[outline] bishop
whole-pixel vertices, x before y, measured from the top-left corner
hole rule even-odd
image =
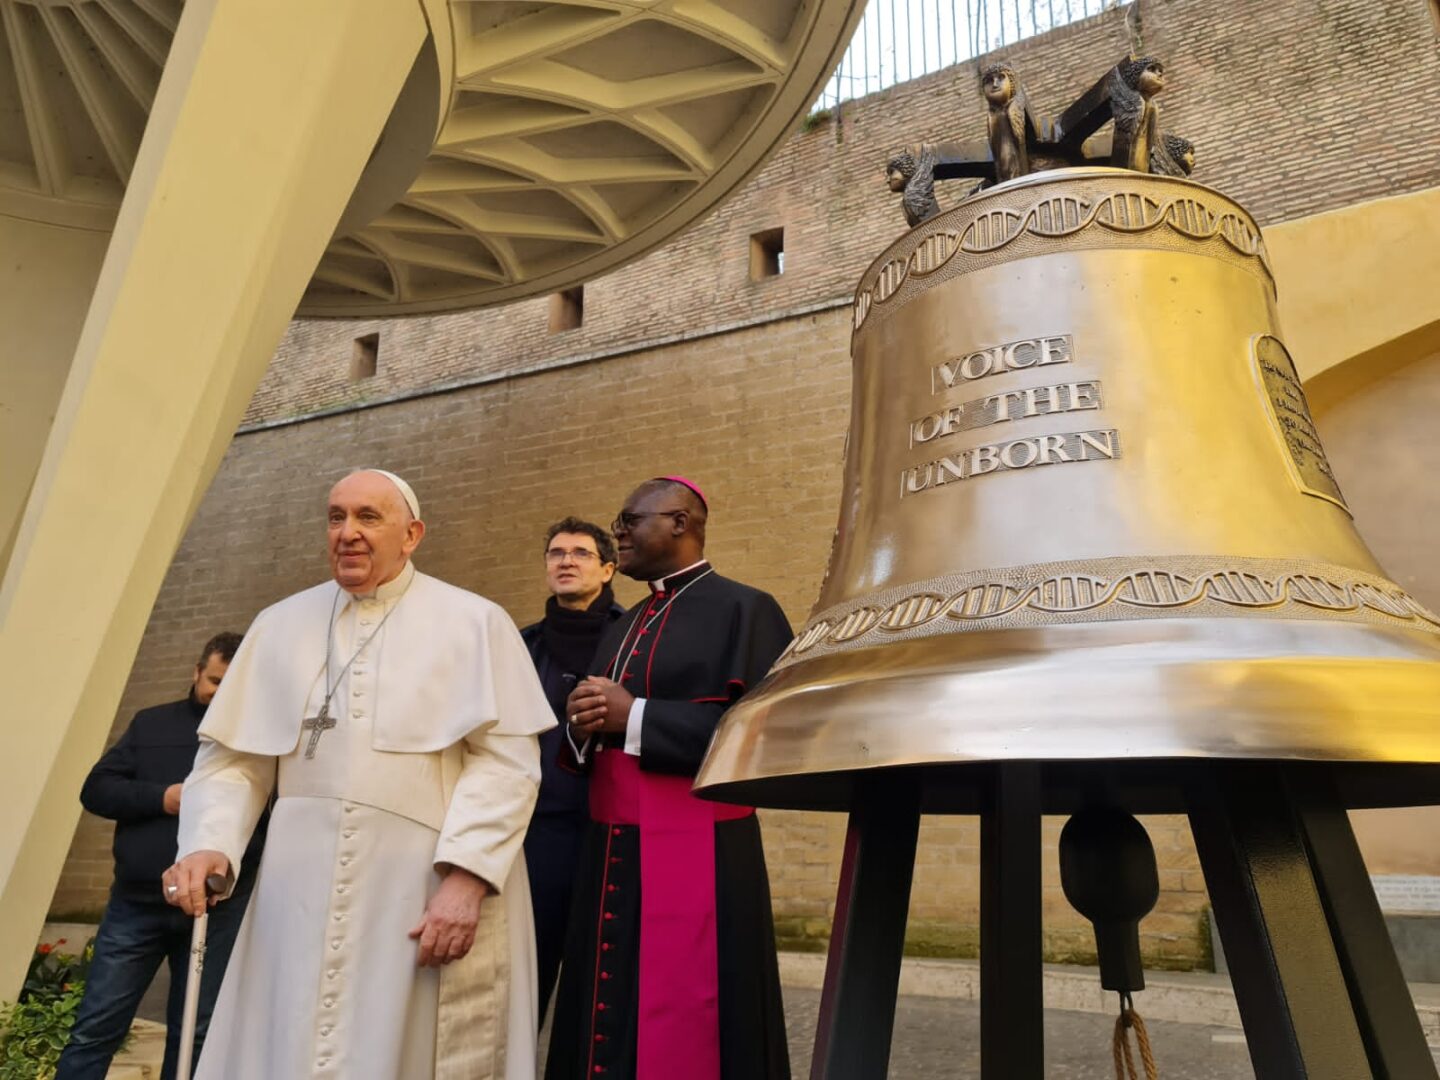
[[[721,715],[765,674],[792,637],[788,621],[773,596],[720,575],[703,556],[709,504],[695,483],[671,475],[648,481],[631,493],[613,526],[621,573],[649,584],[649,595],[610,627],[600,644],[590,675],[567,698],[569,763],[590,770],[590,826],[580,858],[547,1062],[546,1080],[670,1080],[789,1080],[789,1064],[768,882],[759,826],[754,809],[701,801],[690,787]]]

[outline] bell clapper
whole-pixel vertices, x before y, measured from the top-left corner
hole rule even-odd
[[[1094,805],[1073,815],[1062,831],[1059,846],[1062,886],[1069,903],[1094,926],[1103,989],[1119,993],[1120,1012],[1114,1030],[1113,1049],[1117,1080],[1139,1080],[1128,1034],[1134,1032],[1145,1080],[1155,1080],[1158,1076],[1145,1025],[1133,1005],[1133,992],[1145,989],[1139,942],[1139,921],[1153,909],[1159,894],[1158,873],[1153,847],[1144,828],[1132,814],[1111,806]]]

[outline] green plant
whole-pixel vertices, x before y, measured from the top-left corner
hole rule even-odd
[[[79,956],[57,952],[57,947],[65,943],[63,939],[52,944],[46,943],[38,946],[32,959],[17,1003],[0,1009],[0,1080],[53,1080],[60,1054],[68,1039],[84,990],[84,983],[94,953],[93,938]]]
[[[827,108],[821,108],[809,114],[801,121],[800,128],[801,133],[808,133],[830,122],[834,118],[831,110]]]

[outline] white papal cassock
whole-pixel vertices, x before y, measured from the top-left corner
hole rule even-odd
[[[533,929],[522,843],[540,779],[537,734],[555,722],[522,641],[507,614],[487,600],[416,572],[409,566],[370,597],[351,597],[331,582],[287,598],[256,617],[200,727],[201,746],[181,800],[179,851],[221,850],[236,867],[272,790],[277,795],[254,894],[227,970],[197,1073],[197,1080],[243,1080],[333,1077],[339,1080],[534,1079],[536,1014]],[[500,890],[484,901],[475,944],[466,957],[439,969],[416,967],[417,943],[409,937],[439,883],[438,862],[464,867]],[[334,727],[323,732],[310,759],[301,720],[317,715],[325,696],[328,636]],[[372,633],[373,637],[342,679],[339,672]]]

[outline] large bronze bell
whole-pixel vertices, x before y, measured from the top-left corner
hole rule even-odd
[[[890,247],[864,274],[854,300],[853,399],[840,518],[817,608],[767,679],[724,717],[696,785],[708,796],[769,806],[849,809],[854,776],[877,767],[999,761],[1188,758],[1440,763],[1440,619],[1386,577],[1356,530],[1321,446],[1277,320],[1275,285],[1257,224],[1225,195],[1187,180],[1104,168],[1073,168],[1004,182],[919,225]]]

